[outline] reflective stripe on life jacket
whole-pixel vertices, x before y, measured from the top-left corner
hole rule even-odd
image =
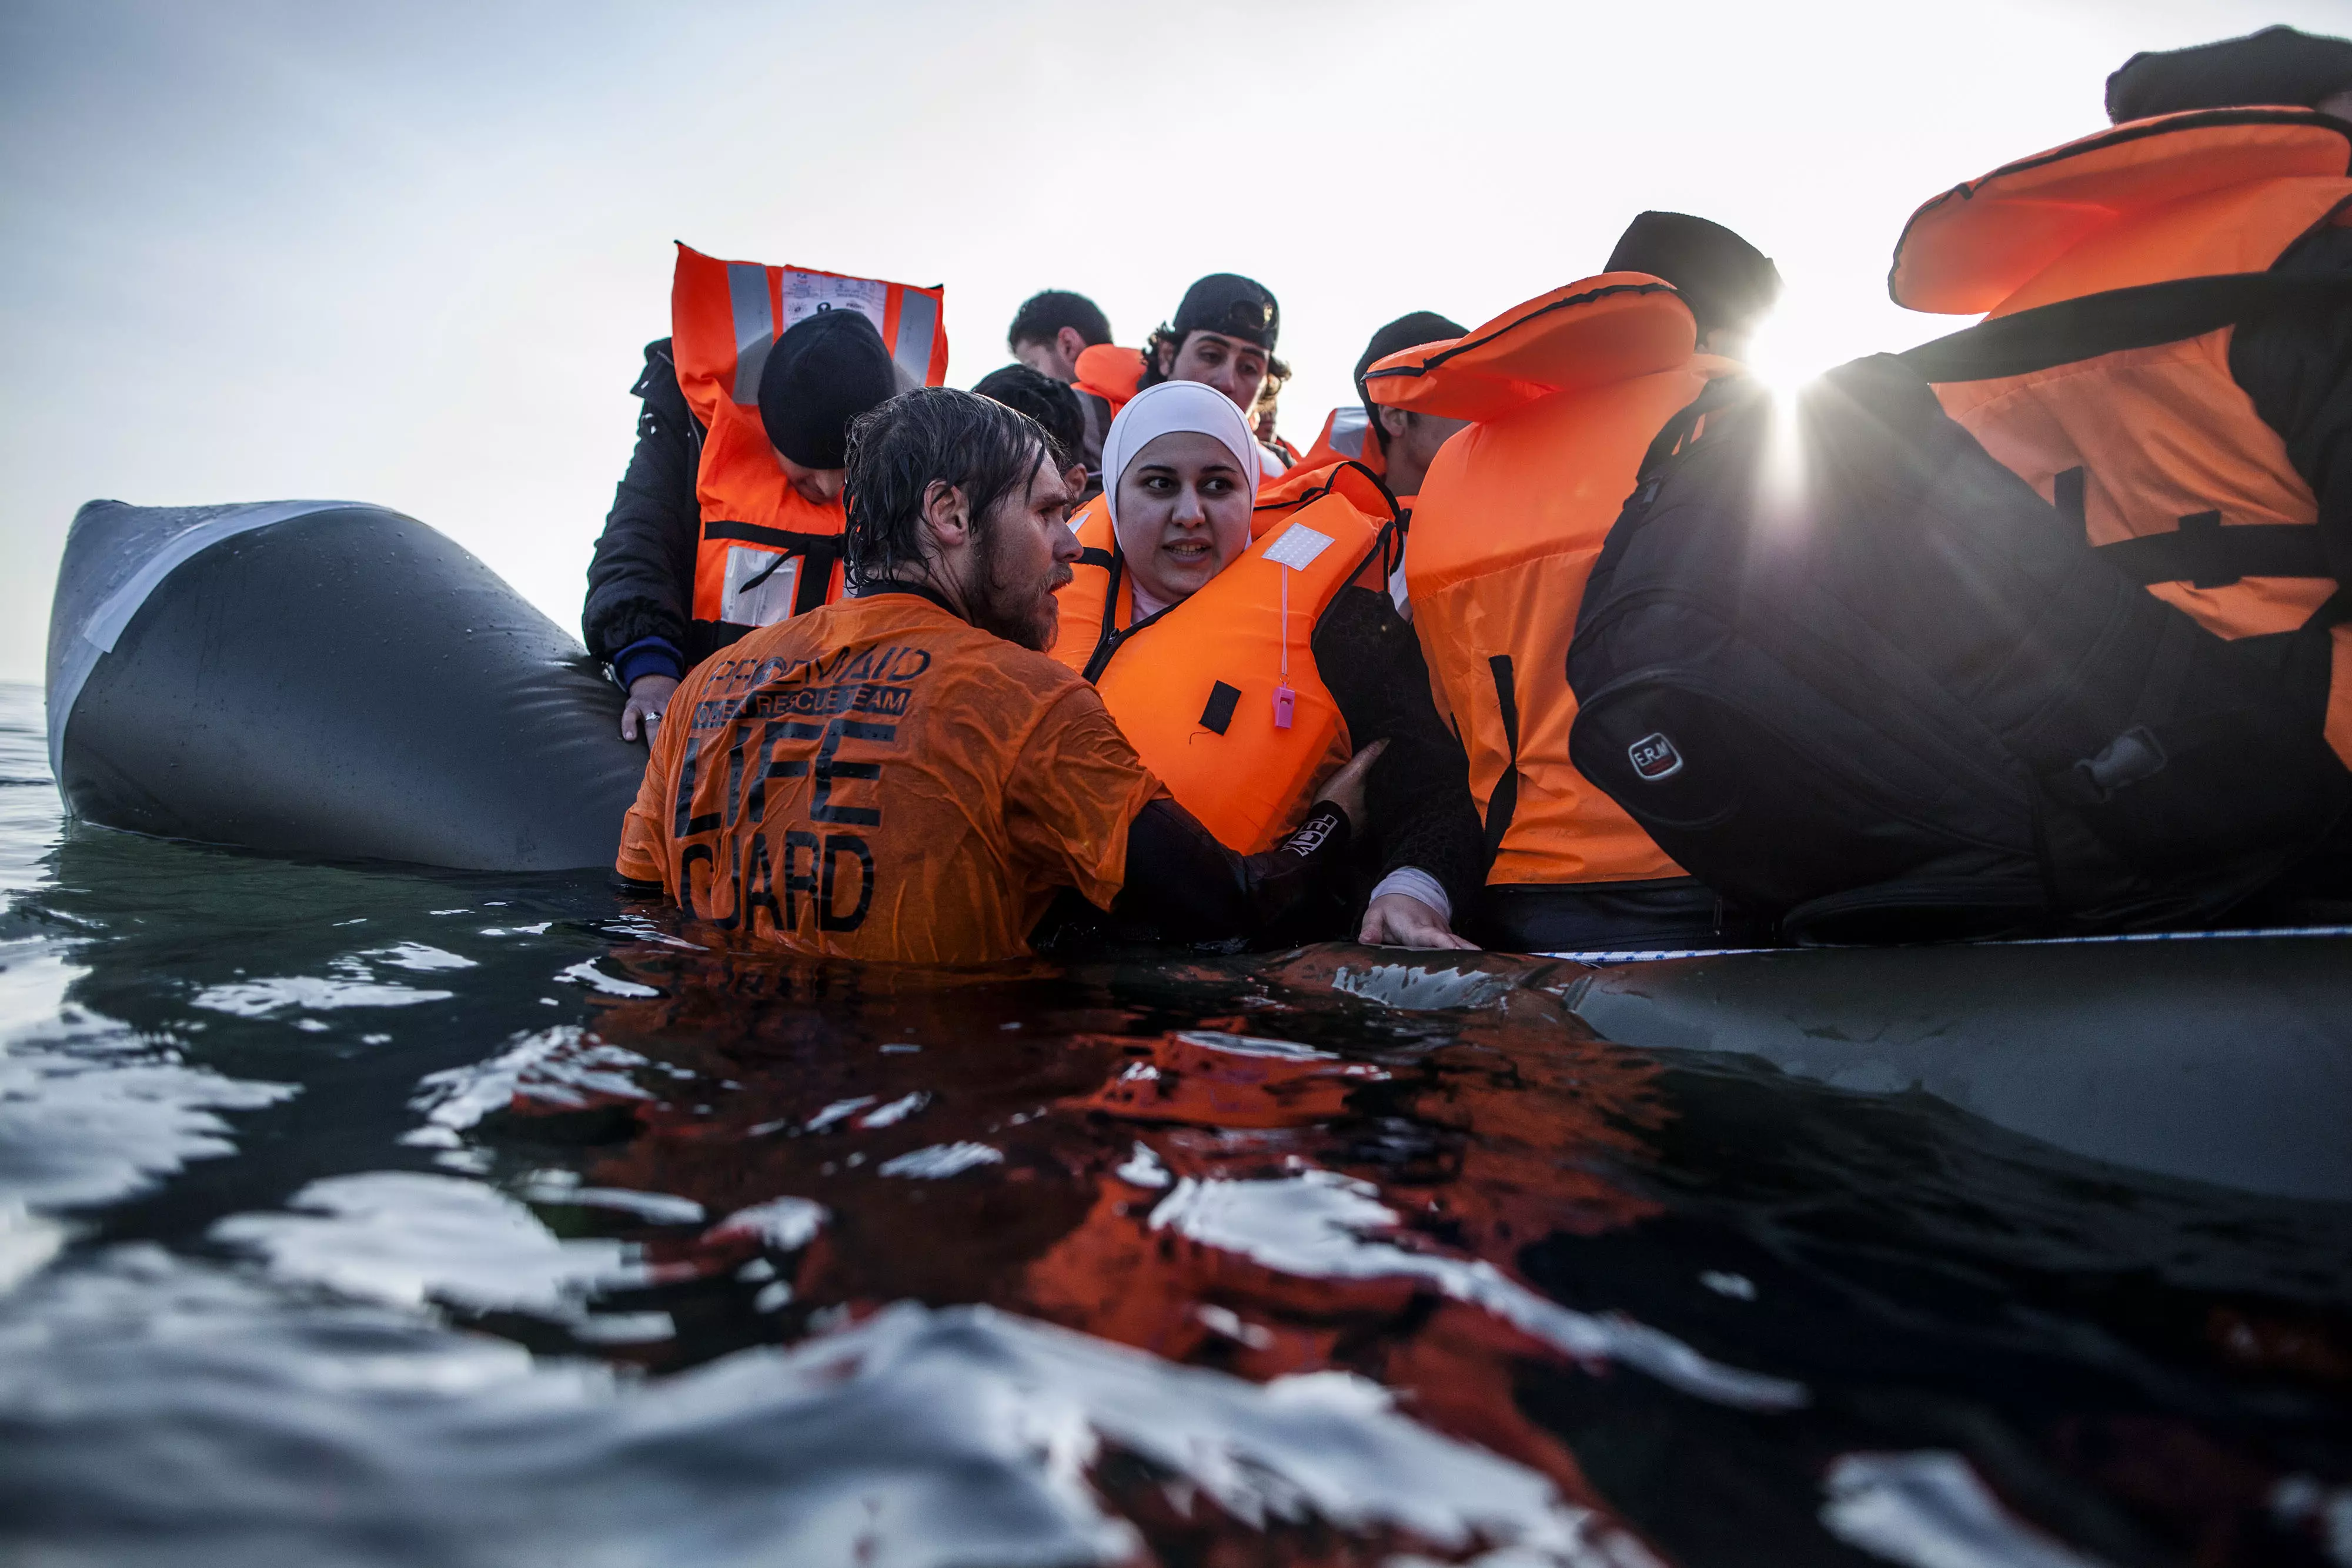
[[[2198,111],[2136,122],[2006,167],[1920,209],[1899,244],[1891,285],[1897,301],[1920,308],[1990,311],[1987,323],[1911,352],[1948,410],[2000,461],[2083,525],[2092,545],[2151,591],[2227,639],[2324,632],[2333,645],[2300,660],[2314,684],[2328,680],[2326,727],[2331,746],[2352,764],[2352,629],[2333,606],[2340,586],[2323,551],[2313,493],[2230,369],[2235,321],[2266,297],[2318,298],[2327,281],[2264,276],[2295,242],[2352,212],[2352,130],[2311,111],[2264,110]]]
[[[788,327],[823,309],[849,308],[865,312],[890,347],[900,386],[938,385],[944,380],[949,348],[942,322],[943,291],[798,268],[718,260],[680,244],[673,289],[673,350],[681,392],[706,431],[696,484],[702,528],[698,543],[692,614],[722,644],[750,627],[772,623],[840,597],[844,507],[811,503],[792,487],[769,441],[756,401],[761,373],[772,343]]]
[[[1570,764],[1568,743],[1578,704],[1566,678],[1566,660],[1587,579],[1654,437],[1728,362],[1695,356],[1693,316],[1670,287],[1643,274],[1611,274],[1573,284],[1517,307],[1460,338],[1382,359],[1366,377],[1375,402],[1476,421],[1438,452],[1415,504],[1405,577],[1438,707],[1451,715],[1469,758],[1471,789],[1487,826],[1491,884],[1568,884],[1641,881],[1683,874],[1630,817]]]
[[[1096,683],[1110,713],[1151,772],[1225,845],[1245,854],[1269,848],[1300,819],[1324,779],[1351,754],[1344,720],[1315,663],[1311,633],[1344,588],[1383,549],[1391,530],[1339,494],[1328,493],[1302,507],[1187,600],[1138,624],[1132,622],[1132,594],[1104,499],[1098,497],[1072,522],[1083,552],[1071,581],[1058,591],[1062,624],[1054,656]],[[1276,689],[1286,685],[1292,694],[1286,725],[1277,720]]]

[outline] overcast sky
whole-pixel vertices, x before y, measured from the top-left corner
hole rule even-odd
[[[1918,202],[2000,162],[2100,128],[2104,77],[2127,55],[2284,22],[2352,34],[2352,0],[2247,5],[2172,0],[1839,4],[1356,3],[697,5],[15,3],[0,5],[0,305],[10,361],[0,400],[0,678],[39,680],[55,563],[75,507],[97,496],[159,505],[318,496],[388,504],[451,533],[576,633],[583,570],[631,444],[642,345],[666,333],[673,238],[714,254],[946,286],[953,385],[1004,363],[1003,327],[1022,297],[1048,285],[1089,292],[1135,343],[1202,272],[1234,269],[1264,281],[1283,302],[1284,430],[1303,445],[1335,402],[1370,329],[1410,308],[1438,308],[1467,323],[1599,268],[1625,222],[1647,206],[1724,221],[1776,257],[1790,287],[1770,348],[1779,367],[1817,368],[1958,326],[1895,308],[1883,291],[1889,246]]]

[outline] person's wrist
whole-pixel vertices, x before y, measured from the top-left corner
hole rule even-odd
[[[656,675],[674,681],[680,680],[685,672],[682,653],[674,643],[660,636],[648,636],[624,647],[613,656],[612,663],[616,679],[625,689],[633,686],[637,680],[649,675]]]

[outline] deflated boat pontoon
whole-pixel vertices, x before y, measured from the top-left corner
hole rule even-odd
[[[53,605],[47,656],[48,740],[52,768],[69,810],[89,822],[156,835],[333,858],[383,859],[463,869],[538,871],[610,865],[646,756],[616,733],[622,697],[582,647],[469,553],[429,527],[390,510],[347,502],[296,501],[195,507],[142,507],[95,500],[79,509],[68,536]]]

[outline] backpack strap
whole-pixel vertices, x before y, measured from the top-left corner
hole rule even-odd
[[[2024,374],[2118,351],[2194,338],[2275,310],[2352,305],[2352,275],[2308,277],[2255,273],[2183,278],[2087,295],[1994,318],[1897,355],[1930,382],[1959,382]]]

